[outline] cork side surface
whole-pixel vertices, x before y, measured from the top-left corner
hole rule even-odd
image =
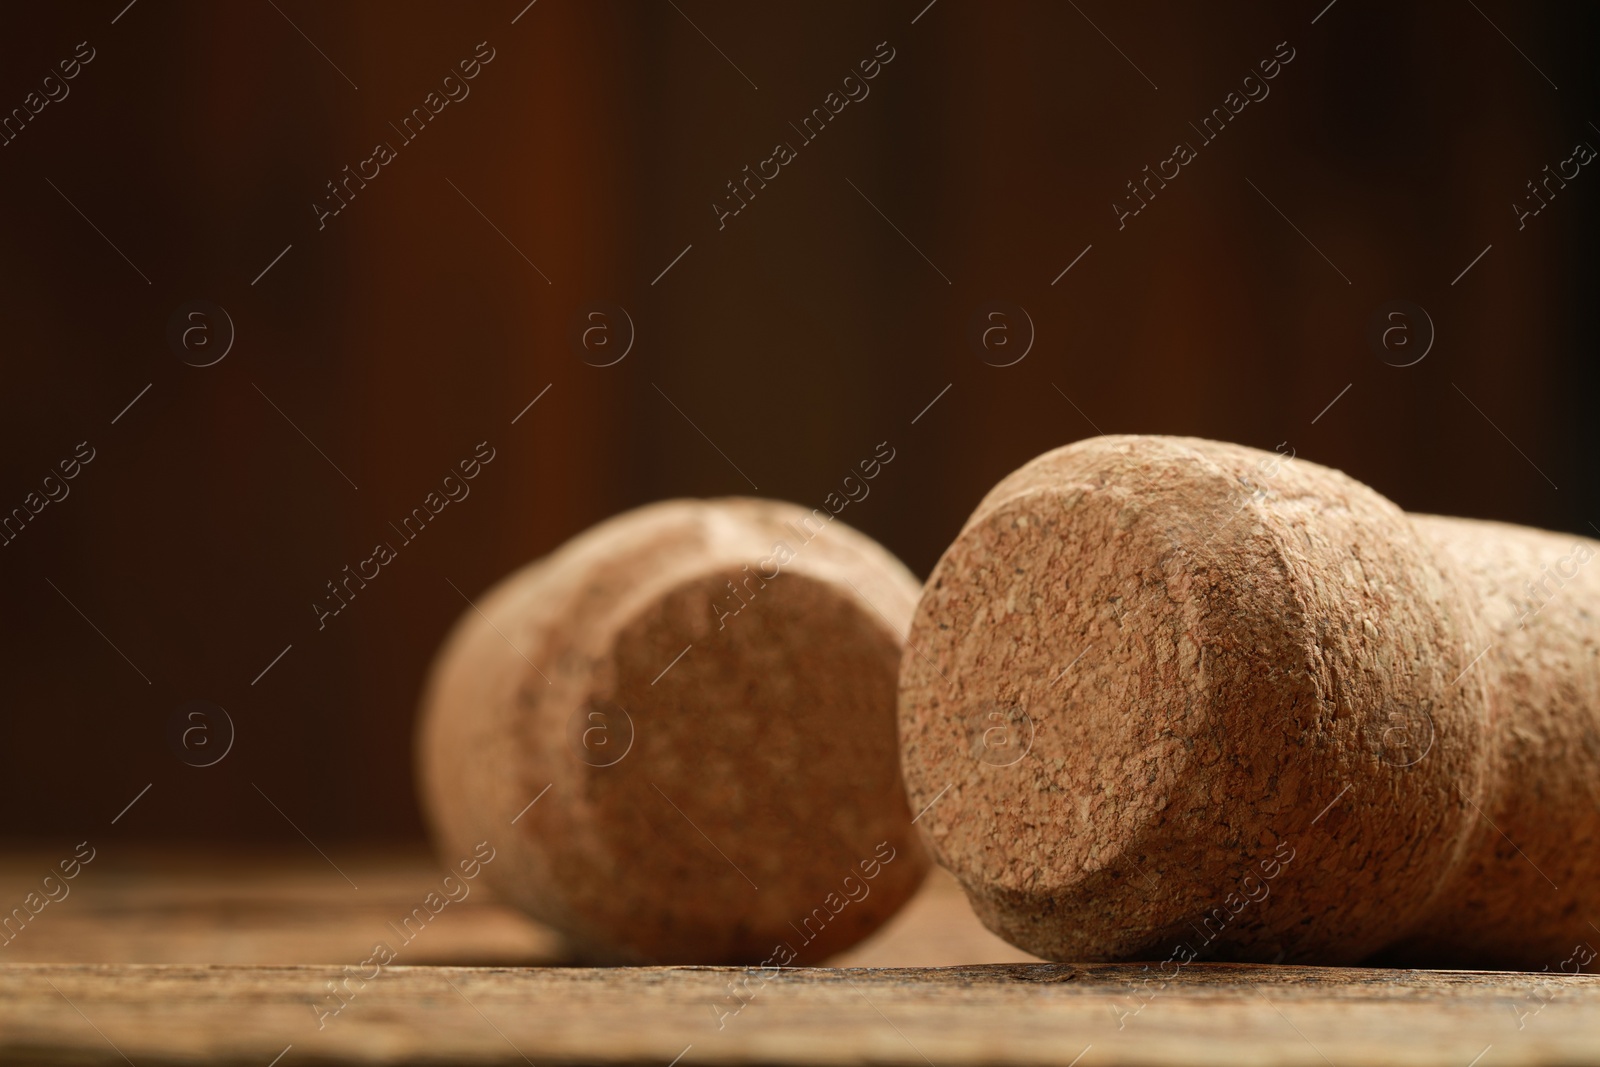
[[[1600,840],[1600,630],[1595,613],[1600,602],[1600,544],[1591,539],[1499,523],[1415,515],[1411,519],[1421,535],[1452,560],[1474,590],[1487,633],[1472,672],[1481,674],[1490,688],[1495,715],[1493,747],[1499,755],[1501,787],[1474,817],[1469,860],[1438,899],[1429,922],[1392,958],[1435,966],[1499,966],[1556,972],[1600,943]]]

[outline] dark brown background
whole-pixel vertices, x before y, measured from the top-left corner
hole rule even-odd
[[[548,1],[466,5],[173,4],[95,5],[15,8],[0,35],[0,109],[10,109],[83,39],[98,56],[0,155],[0,309],[6,330],[0,509],[15,507],[83,439],[98,457],[0,556],[6,627],[0,772],[4,835],[69,841],[102,836],[298,840],[284,814],[315,839],[417,835],[410,748],[415,696],[431,653],[470,595],[605,516],[656,498],[753,492],[816,504],[885,439],[898,457],[845,516],[924,574],[986,488],[1036,453],[1097,431],[1183,433],[1235,440],[1341,467],[1412,509],[1485,516],[1589,533],[1600,518],[1591,396],[1596,178],[1588,168],[1520,233],[1509,205],[1580,139],[1596,145],[1591,21],[1565,5],[1325,3],[1159,6],[960,3],[770,5]],[[499,451],[495,463],[322,632],[309,605],[482,439]],[[1121,233],[1110,201],[1285,39],[1297,58]],[[720,233],[710,202],[886,39],[897,57],[819,138]],[[311,202],[483,40],[497,58],[321,233]],[[239,728],[228,759],[204,770],[178,762],[164,732],[174,708],[195,697],[222,704]],[[205,370],[183,365],[165,341],[168,316],[195,297],[225,306],[239,335],[227,359]],[[1427,307],[1439,337],[1423,363],[1400,370],[1378,361],[1364,337],[1375,308],[1400,297]],[[594,299],[623,304],[638,328],[628,359],[602,370],[579,361],[567,340],[575,312]],[[988,367],[966,342],[969,321],[991,299],[1027,307],[1038,341],[1019,365]],[[149,782],[153,789],[114,829],[109,820]]]

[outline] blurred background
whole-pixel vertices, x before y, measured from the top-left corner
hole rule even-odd
[[[1593,9],[1487,0],[1397,5],[1346,0],[1208,5],[910,2],[756,5],[700,0],[317,5],[295,0],[210,4],[116,1],[11,9],[0,42],[3,362],[0,585],[6,609],[0,832],[47,849],[81,840],[405,842],[422,836],[410,756],[417,693],[434,650],[470,596],[604,517],[662,497],[756,494],[817,505],[885,441],[896,458],[843,515],[925,575],[985,490],[1036,453],[1099,432],[1191,434],[1241,442],[1342,468],[1412,510],[1480,516],[1596,535],[1593,248],[1600,181],[1575,145],[1598,146]],[[172,740],[175,719],[191,700],[225,709],[236,736],[220,762],[192,767]],[[409,542],[394,529],[485,441],[494,459]],[[328,590],[384,541],[398,556],[341,609]]]

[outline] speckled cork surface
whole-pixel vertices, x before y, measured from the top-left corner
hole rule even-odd
[[[1500,781],[1472,829],[1469,860],[1412,938],[1390,955],[1397,960],[1435,966],[1507,965],[1569,973],[1600,944],[1600,644],[1600,565],[1595,562],[1600,546],[1592,539],[1497,523],[1413,515],[1418,532],[1454,564],[1473,592],[1487,634],[1472,673],[1481,673],[1489,689],[1494,719],[1493,745],[1500,762]]]
[[[685,501],[643,507],[601,524],[496,586],[465,613],[439,655],[424,698],[417,750],[422,788],[441,859],[448,864],[487,840],[498,852],[482,873],[497,894],[564,933],[579,959],[635,963],[815,963],[880,927],[915,890],[928,870],[900,782],[894,707],[901,642],[920,588],[914,577],[882,547],[819,511],[758,500]]]
[[[1596,914],[1596,678],[1593,573],[1585,568],[1524,628],[1512,632],[1510,590],[1583,540],[1451,520],[1413,519],[1372,490],[1331,469],[1243,447],[1194,439],[1126,436],[1086,440],[1036,458],[990,491],[936,567],[915,614],[901,676],[900,722],[907,789],[935,858],[958,877],[985,924],[1023,949],[1057,960],[1357,962],[1385,948],[1494,965],[1560,965]],[[1545,870],[1539,876],[1507,837]]]

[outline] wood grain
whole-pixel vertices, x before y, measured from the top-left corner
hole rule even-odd
[[[395,938],[389,923],[398,923],[437,885],[443,872],[425,848],[328,846],[339,870],[311,850],[158,848],[117,845],[105,847],[72,883],[69,897],[49,905],[8,943],[0,939],[0,963],[356,964],[368,956],[376,940]],[[830,962],[848,966],[927,966],[1034,961],[981,926],[952,877],[936,870],[912,901],[875,934]],[[463,902],[450,904],[400,955],[398,964],[557,966],[568,962],[558,934],[495,900],[485,886],[479,885]],[[0,913],[18,905],[59,858],[54,852],[14,849],[0,855]]]
[[[1414,1065],[1600,1064],[1600,976],[1193,964],[1162,980],[1155,966],[1018,963],[1029,958],[982,930],[950,876],[938,872],[890,925],[834,962],[846,966],[761,972],[734,968],[579,968],[547,966],[562,959],[555,935],[478,893],[448,909],[370,981],[348,980],[342,1011],[327,1016],[329,982],[343,982],[440,874],[421,850],[326,847],[350,883],[315,853],[155,849],[108,843],[74,881],[70,897],[49,905],[0,951],[0,1063],[155,1064],[226,1063],[284,1067],[313,1063],[654,1063],[879,1064],[1219,1065],[1392,1063]],[[13,851],[0,857],[0,905],[21,900],[54,853]]]
[[[785,969],[751,980],[738,1013],[728,987],[750,973],[734,968],[523,969],[395,966],[358,991],[338,1016],[319,1020],[313,1004],[339,970],[331,967],[258,967],[15,965],[0,969],[0,1058],[7,1062],[267,1064],[282,1052],[281,1067],[310,1062],[420,1063],[629,1062],[820,1064],[1144,1064],[1203,1065],[1392,1063],[1426,1065],[1600,1063],[1600,978],[1194,964],[1134,1015],[1139,966],[1033,964],[934,969]]]

